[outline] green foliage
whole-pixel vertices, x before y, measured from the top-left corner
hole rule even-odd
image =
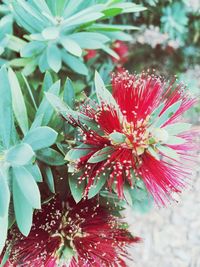
[[[1,121],[0,132],[0,220],[1,224],[0,228],[1,232],[0,239],[0,252],[3,248],[6,237],[8,226],[8,220],[11,220],[9,212],[9,208],[14,207],[14,213],[17,224],[20,230],[24,235],[28,235],[32,225],[32,218],[34,209],[40,209],[41,205],[41,198],[37,182],[43,182],[42,172],[40,169],[41,162],[45,162],[49,165],[61,165],[65,164],[64,157],[56,150],[49,147],[54,145],[57,139],[57,132],[49,126],[41,126],[49,123],[54,112],[49,103],[45,98],[44,93],[37,107],[33,91],[24,77],[19,79],[12,69],[7,70],[4,66],[0,70],[0,77],[1,81],[0,90],[0,117]],[[60,90],[60,83],[56,82],[50,81],[46,89],[50,91],[58,94]],[[26,107],[31,107],[32,103],[35,105],[34,116],[30,116],[29,109]],[[25,94],[21,84],[25,85],[28,90]],[[13,202],[9,202],[12,195]],[[48,74],[45,75],[47,81]],[[25,84],[22,82],[24,80]]]
[[[117,54],[108,46],[116,39],[116,33],[119,40],[122,29],[120,25],[112,28],[105,22],[110,18],[114,17],[119,14],[143,11],[145,8],[130,2],[118,1],[89,1],[81,0],[74,3],[74,0],[54,1],[43,0],[37,1],[14,0],[10,5],[12,5],[12,13],[5,29],[6,33],[11,34],[10,28],[12,28],[12,19],[13,15],[17,23],[24,31],[23,39],[17,38],[14,35],[9,38],[8,47],[12,50],[19,52],[24,61],[21,59],[16,59],[14,64],[21,64],[24,68],[23,73],[27,75],[33,72],[38,66],[42,73],[49,69],[59,73],[61,69],[63,61],[68,68],[82,75],[88,75],[88,70],[83,61],[83,57],[85,49],[100,49],[118,58]],[[134,29],[134,27],[130,26],[126,29]],[[2,25],[6,23],[2,20]],[[5,45],[3,40],[2,47]],[[3,54],[4,48],[1,48]],[[14,41],[16,44],[12,45]]]
[[[162,28],[162,30],[166,33],[168,33],[171,38],[180,40],[181,42],[184,40],[185,36],[187,33],[188,27],[187,29],[188,23],[187,10],[184,4],[180,2],[174,2],[174,3],[164,8],[163,9],[163,14],[161,18]]]
[[[9,1],[5,0],[3,0],[3,2],[4,3],[0,4],[0,57],[4,52],[6,47],[7,47],[9,40],[8,35],[12,34],[13,32],[13,17],[10,13]]]

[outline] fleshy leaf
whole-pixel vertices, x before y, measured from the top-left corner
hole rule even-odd
[[[173,136],[169,136],[169,138],[165,144],[170,145],[180,145],[185,143],[186,141],[186,140],[180,137]]]
[[[49,148],[43,148],[45,149],[38,150],[36,153],[37,158],[41,161],[51,166],[60,166],[65,164],[67,162],[65,162],[63,157],[60,153],[53,149]]]
[[[104,174],[100,175],[100,177],[97,177],[96,180],[89,190],[88,197],[88,199],[91,199],[92,198],[99,193],[99,192],[102,188],[106,182],[107,178],[106,174],[104,175],[102,175]]]
[[[17,184],[19,189],[23,195],[26,200],[26,202],[28,201],[32,208],[40,209],[41,207],[40,192],[36,182],[34,178],[30,172],[25,168],[21,166],[19,167],[14,167],[12,168],[13,178]]]
[[[17,120],[21,129],[25,135],[28,130],[28,119],[27,112],[23,95],[17,77],[11,68],[10,70],[9,68],[8,73],[9,81],[12,94],[12,101],[14,113]]]
[[[127,137],[123,134],[118,132],[114,132],[110,134],[109,137],[111,140],[113,142],[117,144],[124,143],[126,138]]]
[[[157,146],[156,146],[159,151],[166,156],[173,159],[178,160],[179,160],[179,156],[175,150],[167,146],[159,145]]]
[[[186,131],[190,130],[190,129],[192,125],[188,123],[176,123],[168,125],[163,128],[164,129],[171,135],[176,135]]]
[[[83,196],[83,193],[85,185],[84,181],[78,181],[78,176],[76,175],[69,175],[69,184],[71,192],[73,197],[77,204],[81,200]]]
[[[51,128],[46,126],[42,126],[44,127],[40,127],[34,128],[35,129],[29,131],[24,138],[23,142],[27,143],[31,146],[34,151],[44,148],[48,147],[54,144],[57,138],[57,132]]]
[[[29,233],[31,229],[32,224],[33,210],[32,206],[30,204],[24,196],[20,189],[16,179],[13,179],[13,195],[14,207],[15,215],[17,223],[19,229],[22,233],[23,235],[28,236]]]
[[[170,117],[171,117],[177,112],[181,105],[182,101],[182,100],[176,102],[175,103],[166,109],[157,120],[154,124],[154,127],[158,127],[162,126],[165,122],[167,122]]]
[[[6,161],[10,163],[12,166],[19,165],[25,165],[29,164],[34,161],[35,157],[35,154],[30,145],[26,144],[27,143],[22,143],[10,148],[7,152],[5,157]]]
[[[83,156],[84,156],[90,153],[91,151],[92,153],[92,147],[88,146],[90,145],[80,144],[82,145],[78,146],[77,147],[70,150],[69,151],[66,155],[65,158],[65,160],[71,161],[75,161]]]
[[[89,158],[88,163],[97,163],[107,159],[109,156],[114,150],[114,148],[109,146],[106,147],[100,150],[95,153]]]
[[[10,199],[10,191],[8,185],[7,178],[5,172],[3,172],[0,168],[0,217],[3,217],[8,216],[8,211]]]

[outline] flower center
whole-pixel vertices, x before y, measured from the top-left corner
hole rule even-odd
[[[131,149],[133,154],[136,156],[139,156],[143,154],[148,146],[150,142],[151,135],[148,129],[147,124],[148,119],[144,120],[142,119],[136,123],[130,122],[124,122],[123,124],[123,128],[122,133],[113,132],[110,136],[111,143],[114,145],[119,145],[123,148]]]

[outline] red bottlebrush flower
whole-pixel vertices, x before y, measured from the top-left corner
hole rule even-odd
[[[112,57],[113,62],[118,64],[118,65],[122,66],[128,61],[128,57],[129,49],[127,45],[122,41],[118,40],[114,42],[112,47],[115,52],[116,52],[119,57],[119,60],[115,59],[117,58]]]
[[[191,154],[195,147],[192,141],[193,134],[190,130],[191,125],[180,121],[182,114],[194,104],[195,100],[182,84],[176,85],[173,82],[169,84],[161,78],[156,76],[142,73],[141,75],[130,75],[127,70],[122,73],[114,74],[112,78],[112,83],[113,95],[110,94],[105,87],[100,77],[96,74],[96,91],[98,103],[92,102],[83,106],[79,113],[74,111],[69,114],[62,114],[65,119],[74,126],[79,128],[82,144],[69,151],[66,157],[72,164],[75,172],[81,171],[82,173],[78,179],[80,184],[82,180],[87,181],[86,194],[98,181],[107,179],[108,188],[117,192],[119,198],[124,198],[124,184],[129,185],[133,187],[138,178],[145,183],[147,189],[158,204],[165,204],[172,196],[172,192],[180,192],[186,182],[187,178],[191,176],[192,162],[193,158]],[[190,164],[185,164],[190,159]]]
[[[97,55],[97,51],[95,50],[86,50],[87,53],[86,54],[84,57],[84,59],[86,62],[93,58]]]
[[[11,266],[17,267],[21,266],[36,267],[54,267],[58,266],[67,267],[79,267],[126,266],[124,259],[128,254],[125,247],[139,241],[139,238],[132,236],[126,229],[122,229],[122,224],[119,219],[108,213],[108,210],[101,206],[99,206],[95,200],[89,201],[83,201],[77,204],[71,199],[65,202],[61,202],[56,196],[48,203],[43,206],[42,210],[36,212],[34,218],[32,229],[28,237],[23,236],[16,227],[10,230],[8,244],[12,245],[11,253],[9,259]]]

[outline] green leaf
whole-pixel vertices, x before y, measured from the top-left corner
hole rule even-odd
[[[6,265],[5,266],[6,263],[9,259],[11,250],[11,246],[7,246],[5,250],[6,250],[4,253],[2,260],[1,259],[0,267],[5,267]],[[1,248],[0,250],[0,255],[1,253]]]
[[[126,136],[123,134],[118,132],[114,132],[110,134],[109,137],[111,140],[113,142],[117,144],[120,144],[125,142]]]
[[[150,116],[150,122],[153,123],[153,121],[157,118],[164,107],[166,105],[163,103],[161,103],[152,113]]]
[[[77,73],[81,74],[82,75],[86,75],[87,77],[88,73],[88,70],[85,64],[78,58],[68,53],[64,52],[63,54],[62,52],[62,56],[63,60],[68,67]]]
[[[180,137],[173,136],[169,136],[169,138],[165,143],[165,144],[170,145],[180,145],[185,143],[186,141],[186,140]]]
[[[64,20],[63,24],[62,22],[62,26],[64,29],[67,25],[67,27],[76,26],[82,24],[88,23],[89,22],[94,21],[104,16],[104,14],[99,12],[96,12],[93,10],[95,7],[96,6],[92,6],[88,8],[81,11],[70,17]]]
[[[3,145],[6,149],[10,146],[12,138],[12,134],[14,126],[13,122],[12,107],[12,100],[10,88],[7,71],[5,67],[2,67],[0,70],[0,118],[0,140],[2,140]]]
[[[42,90],[43,92],[47,92],[53,84],[53,79],[50,72],[49,71],[45,71],[47,72],[45,73],[43,82],[42,86]]]
[[[118,105],[115,100],[111,93],[107,90],[102,79],[98,73],[99,72],[95,72],[95,85],[97,98],[100,105],[102,104],[115,107],[120,113]]]
[[[140,12],[146,10],[146,8],[140,5],[138,5],[134,3],[126,2],[128,3],[117,3],[111,6],[114,8],[117,8],[122,9],[122,13],[127,13]]]
[[[35,56],[42,53],[42,52],[45,48],[46,46],[44,42],[32,41],[28,43],[21,49],[20,53],[21,57],[23,57],[27,58]]]
[[[43,53],[38,56],[39,60],[38,64],[39,66],[40,71],[43,73],[49,69],[50,68],[47,60],[47,49],[46,49],[42,52]]]
[[[172,159],[179,160],[179,154],[173,149],[167,146],[159,145],[155,147],[163,154],[168,157]]]
[[[8,222],[8,217],[6,216],[2,217],[0,217],[0,234],[1,232],[0,237],[0,256],[2,252],[5,245],[6,240],[7,238]]]
[[[37,110],[37,106],[35,100],[30,86],[25,76],[22,74],[22,77],[24,81],[28,92],[30,96],[32,102],[35,109],[36,110]]]
[[[135,189],[131,189],[131,195],[133,203],[132,208],[133,206],[133,209],[138,211],[142,213],[146,213],[147,212],[152,208],[153,204],[153,197],[150,195],[148,193],[145,187],[144,189],[137,186],[133,188]]]
[[[75,56],[80,57],[81,57],[82,53],[82,50],[78,43],[68,37],[64,36],[62,36],[60,40],[61,43],[64,48],[70,53]]]
[[[149,146],[148,149],[148,151],[155,159],[160,160],[159,153],[156,152],[153,148],[154,147]]]
[[[109,39],[106,35],[100,33],[90,32],[77,32],[79,33],[74,33],[69,37],[79,44],[80,47],[86,49],[98,49],[103,47],[104,43],[106,43],[110,41],[110,37]]]
[[[21,167],[13,167],[12,169],[13,175],[13,179],[19,190],[24,197],[27,203],[28,202],[32,208],[40,209],[41,207],[40,191],[34,178],[28,170],[24,167],[20,166]]]
[[[31,5],[31,3],[23,0],[19,0],[17,1],[13,1],[13,3],[12,4],[15,17],[18,23],[29,32],[32,33],[40,31],[38,32],[40,32],[46,27],[48,22],[44,18],[44,16],[41,11],[37,10],[36,8]]]
[[[45,28],[42,32],[42,35],[45,40],[54,40],[58,39],[60,34],[59,29],[58,27],[47,27],[49,28]]]
[[[69,184],[72,195],[76,203],[80,202],[81,198],[82,199],[85,186],[85,185],[84,181],[78,181],[78,176],[74,175],[69,175]]]
[[[42,114],[43,116],[43,120],[42,125],[47,125],[49,122],[53,114],[54,110],[47,99],[44,97],[38,109],[36,114],[35,119],[36,120],[38,116]],[[60,81],[57,81],[50,87],[48,91],[49,93],[53,93],[54,95],[58,95],[60,91]]]
[[[92,152],[92,147],[84,144],[82,144],[78,146],[77,147],[70,150],[69,151],[66,155],[65,158],[65,160],[72,161],[76,161],[76,160],[81,158],[81,157],[86,155]]]
[[[36,117],[35,117],[34,121],[31,126],[30,130],[32,130],[41,126],[42,125],[43,117],[44,117],[43,114],[40,114]]]
[[[107,159],[110,154],[114,151],[114,148],[109,146],[106,147],[100,150],[95,153],[89,158],[88,163],[97,163]]]
[[[0,169],[0,217],[3,217],[8,216],[8,211],[10,199],[10,191],[8,185],[6,174]]]
[[[190,129],[192,125],[188,123],[176,123],[168,125],[163,128],[164,129],[171,135],[176,135],[186,131],[190,130]]]
[[[31,146],[34,151],[39,150],[43,148],[46,148],[54,144],[57,138],[57,132],[51,128],[46,126],[41,126],[43,127],[38,127],[31,130],[27,133],[23,140],[24,143],[27,143]]]
[[[107,176],[102,174],[101,176],[96,178],[96,182],[94,182],[94,183],[89,190],[88,197],[88,199],[91,199],[92,198],[99,193],[102,188],[105,184],[107,179]]]
[[[139,28],[134,26],[128,25],[119,25],[103,24],[99,24],[101,23],[95,24],[95,23],[88,27],[88,30],[95,31],[97,32],[100,31],[102,32],[103,31],[107,32],[114,31],[131,30],[138,30]]]
[[[47,60],[49,67],[57,73],[61,68],[62,62],[61,53],[58,47],[56,46],[58,45],[50,44],[49,44],[47,48]]]
[[[125,184],[124,185],[124,189],[123,187],[124,191],[124,195],[127,202],[131,207],[133,204],[133,202],[131,194],[132,193],[131,190],[132,190],[130,186],[131,185]]]
[[[116,58],[114,59],[120,60],[119,55],[113,50],[109,47],[107,46],[103,46],[102,49],[104,51],[110,55],[110,56]]]
[[[48,166],[46,166],[43,168],[44,172],[43,172],[45,180],[49,188],[52,193],[55,193],[55,189],[54,180],[53,174],[51,168]]]
[[[24,135],[25,134],[26,134],[28,130],[28,119],[27,112],[23,95],[16,75],[11,68],[10,70],[9,68],[8,73],[9,81],[12,94],[12,100],[13,110],[17,121]]]
[[[61,114],[63,117],[67,119],[70,115],[75,120],[82,123],[85,126],[95,131],[101,132],[100,131],[96,122],[90,118],[79,112],[73,110],[68,106],[58,97],[53,94],[49,93],[47,93],[45,94],[48,100],[57,112]]]
[[[11,50],[16,52],[20,52],[21,48],[22,50],[23,48],[27,43],[25,41],[18,37],[11,35],[10,35],[8,39],[7,47]]]
[[[7,151],[5,157],[6,161],[10,163],[12,166],[21,165],[27,165],[33,162],[35,158],[35,154],[30,145],[29,145],[25,143],[21,143],[21,144],[16,145],[12,147]]]
[[[64,87],[64,94],[63,99],[66,104],[70,107],[73,108],[75,103],[75,91],[72,83],[70,79],[68,78],[67,77]]]
[[[177,112],[180,107],[182,103],[182,100],[181,100],[179,101],[178,101],[173,104],[164,111],[161,115],[155,122],[153,126],[155,127],[159,127],[163,125],[166,122]]]
[[[123,10],[122,8],[116,8],[110,7],[112,8],[107,9],[104,11],[103,12],[106,17],[110,17],[115,16],[121,13]]]
[[[21,188],[20,190],[17,180],[16,182],[16,179],[13,179],[13,195],[14,207],[15,215],[17,223],[19,229],[23,235],[28,236],[29,233],[31,229],[32,224],[33,210],[32,206],[30,204],[24,196],[23,192],[21,192]]]
[[[45,149],[38,150],[36,153],[37,158],[41,161],[51,166],[60,166],[66,164],[66,162],[61,154],[55,150],[50,148],[43,148]]]
[[[34,178],[36,182],[42,182],[43,180],[42,175],[40,169],[41,168],[39,168],[37,163],[29,165],[28,165],[25,167],[30,174],[31,172],[31,174]]]

